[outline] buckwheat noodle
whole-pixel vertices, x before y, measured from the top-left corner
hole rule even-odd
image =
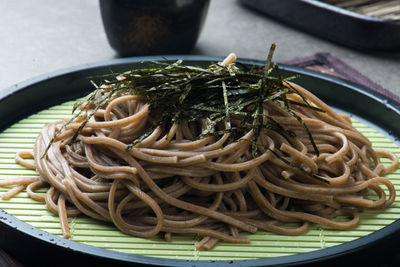
[[[99,109],[89,105],[83,114],[67,125],[67,120],[55,122],[45,126],[38,137],[32,153],[25,152],[16,154],[17,162],[28,168],[36,170],[41,177],[22,177],[1,181],[0,186],[17,185],[1,197],[6,200],[26,188],[29,196],[35,200],[45,202],[48,209],[60,217],[64,237],[69,238],[68,217],[84,214],[97,220],[112,222],[119,230],[130,235],[146,238],[162,233],[167,241],[175,234],[198,234],[204,238],[195,245],[198,250],[212,249],[220,240],[235,243],[249,243],[248,238],[240,237],[240,232],[255,233],[260,230],[286,235],[300,235],[307,231],[311,222],[335,229],[345,230],[355,227],[359,221],[359,211],[365,209],[384,209],[393,203],[396,193],[393,184],[383,176],[398,169],[398,159],[394,154],[373,149],[369,140],[353,127],[349,118],[345,115],[337,113],[310,92],[295,83],[285,83],[297,90],[313,105],[327,111],[323,113],[297,105],[291,107],[304,121],[312,135],[320,154],[317,156],[308,136],[296,119],[279,106],[271,102],[265,102],[263,111],[296,136],[288,136],[269,129],[262,129],[258,139],[258,155],[254,157],[250,150],[253,134],[251,130],[226,144],[229,132],[219,138],[212,136],[196,139],[207,125],[207,117],[195,122],[174,124],[168,131],[159,126],[147,137],[128,151],[127,146],[146,131],[156,119],[143,96],[118,94]],[[329,181],[329,185],[312,181],[288,161]],[[72,144],[68,143],[87,115],[95,112]],[[46,148],[59,129],[63,129],[47,152]],[[305,102],[297,95],[288,93],[287,98],[300,102]],[[389,158],[392,162],[384,166],[380,161],[382,157]],[[42,187],[49,187],[45,195],[35,192]],[[227,126],[222,122],[215,127],[222,129]],[[232,118],[231,124],[239,123],[239,119]]]

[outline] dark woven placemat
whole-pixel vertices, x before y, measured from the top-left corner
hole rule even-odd
[[[397,95],[379,85],[362,74],[339,59],[333,56],[328,53],[318,53],[312,56],[303,58],[296,58],[292,60],[283,63],[288,65],[292,65],[313,70],[332,75],[351,81],[355,83],[360,84],[374,91],[379,93],[392,100],[400,104],[400,96]]]

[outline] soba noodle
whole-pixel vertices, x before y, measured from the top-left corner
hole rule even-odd
[[[393,203],[396,193],[393,184],[383,176],[398,169],[398,158],[391,153],[372,149],[370,141],[351,125],[350,117],[336,112],[310,92],[295,83],[286,82],[285,86],[295,89],[304,99],[297,94],[286,94],[287,99],[320,108],[323,112],[300,105],[291,106],[293,112],[303,120],[312,136],[319,153],[318,155],[307,133],[295,117],[275,102],[264,102],[262,113],[267,115],[288,131],[281,133],[267,127],[262,128],[257,139],[256,155],[251,150],[254,133],[251,129],[234,138],[227,132],[219,136],[207,136],[198,138],[205,129],[210,126],[207,118],[202,118],[195,122],[178,122],[168,128],[156,126],[149,135],[131,149],[127,149],[129,144],[151,128],[159,115],[152,111],[145,97],[122,92],[114,95],[102,106],[89,105],[83,106],[83,113],[72,121],[63,120],[46,125],[38,136],[32,153],[19,153],[16,158],[17,162],[28,168],[37,170],[40,178],[24,177],[0,181],[2,186],[17,185],[1,197],[6,200],[26,188],[28,195],[35,200],[45,202],[48,209],[60,217],[64,237],[69,238],[68,217],[84,214],[94,219],[111,222],[121,231],[127,234],[147,238],[162,233],[167,241],[175,234],[195,233],[204,238],[195,245],[198,250],[211,249],[221,240],[234,243],[249,243],[248,238],[240,237],[240,232],[255,233],[260,230],[286,235],[298,235],[306,233],[311,223],[342,230],[354,228],[359,223],[359,211],[365,209],[384,209]],[[232,116],[230,123],[233,128],[240,123],[240,115]],[[71,140],[81,124],[93,114],[70,145]],[[214,129],[225,130],[228,124],[222,120]],[[380,162],[381,157],[389,158],[392,162],[385,166]],[[320,183],[305,174],[311,173],[325,181]],[[45,195],[35,192],[42,187],[49,187]],[[366,197],[366,191],[374,193],[374,197]],[[27,159],[35,159],[33,164]]]

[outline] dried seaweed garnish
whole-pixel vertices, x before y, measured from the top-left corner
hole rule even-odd
[[[250,66],[237,62],[226,65],[215,63],[205,66],[193,66],[184,64],[182,60],[144,63],[142,68],[133,69],[122,73],[113,73],[101,76],[105,79],[98,87],[94,82],[96,90],[82,101],[76,103],[73,110],[91,108],[91,112],[82,123],[71,140],[73,142],[85,125],[98,109],[107,103],[113,96],[131,94],[144,96],[149,104],[150,112],[155,112],[159,115],[154,125],[150,125],[148,130],[127,146],[127,150],[131,149],[137,144],[145,139],[156,127],[161,126],[167,134],[174,123],[191,122],[208,117],[208,125],[198,137],[211,136],[221,136],[228,133],[230,136],[227,141],[242,135],[245,131],[253,130],[251,152],[253,156],[258,156],[257,142],[262,129],[270,129],[294,138],[294,133],[286,129],[267,114],[263,114],[263,108],[266,102],[273,102],[297,120],[304,129],[308,136],[316,154],[320,153],[305,122],[291,109],[291,105],[298,105],[320,113],[324,111],[310,104],[305,97],[288,82],[297,76],[283,77],[277,65],[272,60],[276,44],[272,44],[264,66]],[[298,94],[303,101],[299,102],[287,98],[288,94]],[[223,123],[225,126],[223,130],[216,129],[217,125]],[[236,121],[240,118],[240,122],[233,125],[231,121],[234,117]],[[65,126],[72,122],[68,121]]]

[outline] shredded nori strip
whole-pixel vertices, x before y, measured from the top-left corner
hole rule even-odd
[[[277,64],[272,61],[275,45],[274,43],[270,48],[265,66],[250,66],[236,62],[226,65],[219,63],[213,63],[206,67],[186,65],[182,60],[159,62],[142,63],[143,67],[116,74],[116,73],[101,76],[111,80],[104,80],[99,86],[92,82],[96,90],[85,98],[74,105],[73,112],[79,107],[83,109],[93,104],[96,108],[88,115],[69,143],[74,142],[79,133],[96,110],[117,94],[131,94],[145,96],[150,106],[150,111],[161,111],[159,118],[147,131],[127,146],[127,150],[132,149],[135,145],[143,140],[158,126],[163,126],[167,133],[174,123],[195,121],[202,118],[208,118],[211,124],[202,132],[199,138],[211,135],[220,136],[229,132],[231,138],[238,136],[245,131],[253,130],[251,149],[252,156],[257,156],[257,144],[260,132],[264,127],[294,137],[294,133],[286,129],[269,116],[263,114],[263,105],[270,100],[283,109],[291,116],[295,118],[304,129],[307,134],[314,149],[315,155],[320,154],[306,123],[289,106],[298,105],[319,112],[325,111],[310,105],[306,98],[286,82],[297,77],[282,77]],[[298,94],[305,103],[287,99],[286,94]],[[236,115],[240,115],[241,121],[239,125],[232,126],[230,119]],[[223,121],[226,126],[224,130],[217,130],[212,127]],[[315,180],[324,180],[303,170],[302,172]],[[293,168],[302,169],[287,163],[283,158],[279,157]],[[51,144],[62,129],[60,129],[49,145]],[[73,120],[71,119],[63,128]]]

